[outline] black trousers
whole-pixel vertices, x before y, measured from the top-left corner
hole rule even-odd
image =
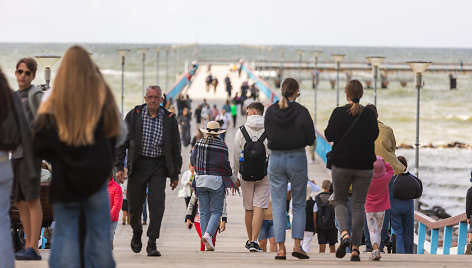
[[[138,234],[142,234],[143,230],[142,226],[141,217],[146,196],[146,187],[148,187],[148,201],[150,222],[148,226],[147,237],[155,239],[159,238],[162,219],[164,213],[165,207],[166,166],[164,157],[152,158],[141,156],[140,155],[128,180],[128,185],[127,194],[130,223],[134,233]]]

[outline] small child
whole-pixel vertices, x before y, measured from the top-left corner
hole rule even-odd
[[[468,236],[468,242],[466,246],[466,249],[465,254],[469,255],[472,254],[472,223],[471,219],[472,213],[472,186],[468,189],[466,197],[466,213],[467,221],[469,225]],[[471,174],[470,182],[472,182],[472,171]]]
[[[313,209],[314,213],[316,231],[318,235],[319,253],[325,253],[326,249],[326,244],[329,244],[330,253],[335,253],[335,244],[337,243],[338,233],[335,222],[335,215],[334,206],[330,203],[329,199],[332,193],[330,190],[331,186],[331,182],[328,180],[324,180],[321,187],[323,192],[319,193],[315,198],[315,204]]]
[[[264,209],[264,213],[263,220],[258,238],[259,245],[263,251],[263,252],[267,252],[267,240],[269,240],[269,252],[277,252],[277,245],[275,242],[275,238],[273,224],[272,208],[271,204],[271,200],[269,200],[269,204],[268,208]]]
[[[386,162],[381,156],[377,156],[377,159],[374,163],[374,173],[373,178],[369,187],[366,199],[365,207],[367,222],[373,250],[371,254],[371,260],[377,261],[381,259],[379,248],[381,237],[381,232],[384,219],[385,211],[390,208],[389,191],[388,185],[394,173],[392,166]]]
[[[120,211],[122,207],[123,199],[122,190],[120,186],[113,178],[114,177],[110,177],[108,180],[108,190],[110,201],[110,205],[111,227],[111,232],[112,250],[113,248],[113,242],[116,228],[118,223],[119,215]]]
[[[200,227],[200,217],[197,203],[198,199],[194,191],[193,192],[187,209],[187,213],[185,219],[187,227],[190,231],[193,223],[195,225],[195,229],[200,237],[200,245],[201,243],[200,251],[205,251],[205,246],[202,240],[202,235]],[[225,229],[227,220],[226,205],[227,207],[226,199],[224,199],[224,204],[223,208],[221,221],[220,225],[217,229],[212,237],[213,246],[216,246],[216,238],[218,231],[223,232]]]
[[[304,234],[304,237],[302,241],[302,250],[307,253],[309,253],[310,252],[311,244],[313,237],[315,233],[315,220],[314,208],[315,202],[310,195],[312,191],[312,187],[309,185],[307,185],[306,190],[306,222]]]
[[[184,172],[181,178],[180,182],[182,186],[181,190],[179,190],[178,195],[179,198],[183,198],[185,199],[186,207],[187,208],[189,204],[192,194],[192,189],[191,187],[193,179],[194,181],[195,174],[193,166],[192,166],[189,161],[188,166],[188,170]]]

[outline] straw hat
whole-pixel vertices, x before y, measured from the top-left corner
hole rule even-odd
[[[223,133],[227,131],[223,129],[220,129],[220,124],[216,121],[209,121],[207,124],[206,129],[200,129],[201,132],[205,134],[217,135]]]

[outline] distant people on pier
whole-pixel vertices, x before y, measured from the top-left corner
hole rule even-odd
[[[262,252],[262,249],[258,243],[258,239],[262,224],[264,215],[264,209],[268,209],[270,198],[270,183],[267,174],[267,165],[270,152],[267,146],[267,134],[264,128],[264,104],[257,102],[253,102],[248,108],[248,113],[247,120],[244,125],[240,127],[235,134],[233,152],[233,175],[237,178],[241,188],[243,199],[243,205],[245,212],[245,222],[248,239],[245,245],[246,249],[252,252]]]
[[[34,132],[34,151],[41,158],[50,162],[53,170],[53,176],[50,188],[50,201],[53,207],[55,223],[54,234],[49,261],[50,267],[64,267],[81,263],[79,240],[79,216],[83,210],[86,225],[83,266],[116,267],[113,258],[110,231],[110,208],[106,182],[112,170],[115,144],[122,131],[119,111],[111,90],[87,51],[79,46],[73,46],[67,50],[58,69],[51,95],[40,106]]]
[[[225,87],[229,98],[231,97],[232,93],[232,86],[231,81],[228,73],[227,76],[226,75],[224,82],[225,80]]]
[[[213,81],[213,77],[211,73],[208,73],[210,74],[206,77],[205,81],[206,85],[206,91],[209,92],[210,88],[211,84],[212,86]],[[210,69],[210,64],[209,67]]]
[[[34,163],[37,169],[36,173],[28,173],[23,171],[28,163],[25,148],[20,145],[16,150],[12,152],[11,161],[14,177],[14,182],[12,190],[15,205],[19,210],[26,237],[25,240],[25,249],[16,253],[16,260],[41,260],[38,248],[38,241],[40,234],[42,222],[42,210],[40,200],[40,175],[41,159],[34,159]],[[26,118],[27,124],[30,128],[27,133],[31,136],[31,128],[37,115],[43,93],[40,89],[33,85],[32,82],[35,78],[37,67],[36,61],[32,58],[23,58],[18,61],[16,67],[15,74],[18,85],[18,89],[15,93],[20,99],[23,107],[21,116]]]
[[[185,107],[182,112],[177,118],[180,128],[181,137],[181,141],[183,146],[186,147],[190,144],[191,138],[190,129],[191,119],[191,115],[189,112],[189,108]]]
[[[274,223],[275,237],[278,244],[278,252],[275,259],[286,259],[285,238],[285,231],[287,219],[286,212],[287,182],[291,182],[291,193],[293,210],[292,237],[295,241],[292,256],[302,259],[309,259],[308,255],[301,249],[301,242],[304,236],[305,224],[305,206],[307,178],[307,161],[305,147],[313,144],[315,140],[315,134],[313,121],[307,109],[295,101],[300,94],[298,82],[292,78],[288,78],[283,81],[281,92],[282,99],[271,105],[266,111],[264,124],[268,140],[268,147],[271,151],[268,168],[268,174],[271,185],[271,189]]]
[[[214,89],[214,94],[216,94],[217,90],[217,89],[219,82],[217,78],[218,77],[214,77],[212,80],[212,85]]]
[[[381,157],[377,155],[377,159],[374,163],[374,171],[372,180],[370,184],[366,198],[365,209],[368,229],[368,233],[364,234],[369,236],[372,246],[372,250],[370,259],[377,262],[381,257],[380,253],[381,233],[385,215],[385,211],[390,208],[389,188],[388,186],[394,173],[392,166]]]
[[[117,169],[116,177],[119,182],[124,182],[123,172],[125,157],[127,155],[126,161],[128,169],[128,189],[127,193],[131,226],[133,230],[133,235],[131,241],[132,252],[139,253],[142,248],[141,238],[143,230],[141,217],[146,196],[146,185],[149,189],[148,203],[149,207],[150,221],[147,233],[149,239],[146,249],[148,256],[160,256],[161,254],[157,249],[156,241],[160,236],[161,223],[165,208],[165,198],[166,178],[170,178],[170,186],[173,191],[177,187],[182,163],[180,134],[176,116],[160,105],[162,101],[162,89],[158,86],[148,86],[146,90],[145,104],[139,105],[130,110],[125,118],[129,131],[126,141],[116,151],[116,158],[115,165]]]
[[[226,130],[231,126],[231,117],[230,113],[227,113],[225,109],[221,109],[220,113],[216,116],[215,121],[216,121],[220,124],[221,128],[221,129]],[[227,132],[224,132],[220,134],[220,138],[224,141],[225,141],[226,133]]]
[[[403,173],[394,175],[392,179],[393,187],[390,187],[391,213],[391,224],[395,234],[396,248],[396,253],[401,254],[413,254],[414,246],[414,199],[418,198],[422,195],[423,189],[422,181],[406,170]],[[402,156],[398,156],[398,159],[407,169],[408,165],[406,158]]]
[[[212,109],[211,110],[211,120],[215,120],[216,118],[220,113],[218,109],[216,104],[214,104]]]
[[[24,113],[20,97],[11,90],[5,75],[0,68],[0,182],[0,242],[0,259],[4,267],[14,267],[15,255],[13,248],[10,223],[10,210],[12,187],[14,180],[14,175],[9,154],[21,146],[23,149],[23,155],[24,167],[21,171],[28,180],[39,180],[39,166],[36,165],[35,157],[33,153],[31,133],[29,124]],[[40,255],[35,253],[31,255],[36,259],[41,259]],[[37,248],[37,240],[34,248]]]
[[[231,101],[230,110],[231,108],[231,113],[233,121],[233,127],[234,129],[237,125],[237,112],[238,114],[237,108],[237,104],[235,100],[234,99]]]
[[[199,201],[200,223],[202,237],[202,241],[208,251],[213,251],[215,247],[212,241],[219,224],[224,205],[225,193],[225,188],[234,187],[234,183],[229,158],[228,148],[225,142],[219,138],[219,134],[224,132],[217,121],[210,121],[201,131],[205,134],[205,138],[198,140],[194,147],[190,158],[192,166],[194,166],[196,175],[195,179],[196,183],[196,195]]]
[[[466,251],[465,253],[469,255],[472,254],[472,223],[471,219],[472,215],[472,185],[468,190],[466,196],[466,213],[467,223],[469,224],[468,233],[468,237],[467,235],[468,242],[466,246]],[[470,181],[472,184],[472,173],[471,171],[470,177]]]
[[[347,247],[351,246],[351,261],[360,261],[359,252],[363,230],[364,220],[364,206],[368,190],[373,174],[373,164],[376,159],[374,147],[374,141],[377,139],[379,132],[375,113],[369,109],[365,109],[359,102],[363,95],[363,88],[361,82],[357,80],[352,80],[347,83],[345,90],[346,98],[349,104],[335,108],[330,117],[327,128],[325,130],[325,136],[329,142],[333,142],[333,148],[328,158],[328,162],[331,163],[333,188],[334,188],[336,218],[339,225],[339,229],[341,233],[341,241],[339,246],[336,251],[336,257],[341,258],[345,256]],[[349,220],[348,201],[349,191],[352,184],[351,213],[352,211],[352,238],[349,232]]]

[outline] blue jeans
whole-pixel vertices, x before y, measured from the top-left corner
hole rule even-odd
[[[287,185],[290,180],[291,184],[292,210],[293,213],[292,228],[292,239],[303,239],[306,221],[306,215],[305,208],[306,204],[307,172],[307,161],[305,148],[297,150],[289,151],[278,151],[272,150],[269,160],[268,173],[271,186],[272,204],[275,237],[276,243],[280,243],[285,242],[287,217],[286,214],[286,207]]]
[[[200,225],[202,236],[206,233],[213,235],[216,231],[220,222],[224,204],[225,193],[223,183],[218,190],[214,190],[209,188],[203,187],[197,187],[196,193],[198,200],[199,209],[200,215]]]
[[[8,159],[8,155],[6,152],[0,151],[0,158],[4,158],[2,162],[0,159],[0,242],[0,258],[1,262],[0,266],[5,267],[14,267],[14,260],[15,256],[13,250],[12,239],[10,229],[10,215],[9,217],[11,191],[12,187],[13,180],[13,176],[11,163]]]
[[[407,254],[413,254],[414,242],[414,200],[402,200],[393,198],[391,205],[392,219],[392,227],[395,233],[396,237],[396,253]]]
[[[97,192],[83,201],[79,202],[63,203],[53,203],[53,209],[55,220],[55,226],[49,263],[51,268],[62,267],[80,267],[80,252],[78,236],[79,236],[79,215],[82,206],[85,212],[86,230],[86,234],[84,248],[84,267],[115,267],[115,263],[112,254],[110,228],[111,228],[110,217],[109,199],[106,183],[104,186]]]
[[[385,246],[385,242],[388,236],[388,231],[390,223],[391,214],[391,210],[389,209],[385,211],[384,221],[382,226],[381,235],[381,241],[379,246],[379,250],[383,250]],[[369,230],[367,224],[367,220],[365,216],[364,226],[364,230],[365,242],[367,248],[372,248],[372,245],[370,239],[370,235]]]

